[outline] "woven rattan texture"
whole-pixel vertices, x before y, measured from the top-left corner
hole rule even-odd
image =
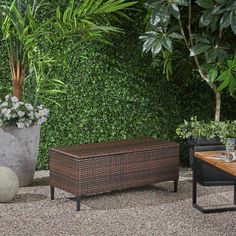
[[[78,196],[87,195],[91,195],[134,187],[147,185],[164,181],[173,180],[178,180],[179,172],[179,148],[178,144],[167,142],[167,145],[160,146],[159,140],[156,140],[156,148],[154,149],[153,143],[155,140],[151,139],[151,150],[148,150],[148,144],[147,148],[140,150],[140,140],[138,140],[136,150],[134,147],[135,140],[132,140],[132,152],[126,152],[128,147],[124,148],[124,153],[120,152],[111,155],[110,148],[108,154],[103,148],[104,156],[93,156],[85,158],[74,158],[66,154],[66,152],[58,152],[55,148],[50,151],[50,185],[64,190]],[[148,142],[146,138],[144,142]],[[121,144],[119,141],[118,146]]]

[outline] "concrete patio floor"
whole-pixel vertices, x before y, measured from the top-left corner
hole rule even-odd
[[[156,235],[160,236],[164,235],[203,236],[236,236],[236,212],[231,212],[211,214],[203,214],[192,207],[191,198],[191,172],[187,169],[181,169],[180,174],[179,189],[177,193],[173,193],[173,183],[169,182],[157,184],[153,186],[148,186],[89,197],[83,197],[81,201],[81,212],[75,212],[76,203],[72,195],[57,189],[55,191],[55,200],[51,201],[49,197],[48,175],[48,171],[37,171],[32,186],[19,189],[16,199],[12,203],[0,204],[0,236],[20,235],[24,236],[31,235],[105,235]],[[199,203],[206,206],[221,205],[232,205],[233,199],[233,187],[208,187],[198,186]]]

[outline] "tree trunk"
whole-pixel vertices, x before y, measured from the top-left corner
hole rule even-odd
[[[220,121],[221,109],[221,93],[218,91],[216,86],[215,85],[211,87],[213,88],[215,95],[215,104],[216,102],[215,107],[215,121]]]
[[[23,91],[25,75],[25,68],[24,61],[18,60],[13,57],[12,57],[10,61],[10,66],[12,79],[13,91],[12,90],[13,96],[15,96],[20,100],[21,100],[23,95]]]
[[[17,80],[13,80],[12,82],[13,86],[13,90],[12,92],[13,96],[15,96],[20,100],[22,99],[23,93],[23,84],[20,84]]]

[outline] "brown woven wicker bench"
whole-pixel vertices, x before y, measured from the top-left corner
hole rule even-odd
[[[77,210],[80,210],[80,197],[86,195],[93,195],[108,192],[115,190],[119,190],[173,180],[174,182],[174,191],[177,191],[179,172],[179,145],[173,142],[163,141],[153,138],[141,138],[143,139],[117,141],[93,144],[83,144],[75,146],[69,146],[54,148],[50,149],[50,183],[51,199],[54,200],[54,187],[58,188],[71,193],[76,196],[77,206]]]

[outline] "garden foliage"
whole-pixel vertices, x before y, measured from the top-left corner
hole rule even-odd
[[[169,82],[162,73],[162,61],[159,62],[160,66],[154,68],[150,66],[152,60],[146,55],[142,55],[141,50],[142,46],[138,36],[144,31],[143,17],[144,13],[137,11],[129,14],[133,22],[125,21],[120,23],[126,34],[114,35],[109,39],[114,45],[107,45],[99,43],[79,43],[75,40],[60,41],[47,51],[55,57],[61,57],[60,63],[67,66],[62,67],[60,64],[53,66],[54,76],[62,80],[66,85],[66,94],[57,94],[55,98],[61,107],[49,102],[44,104],[50,111],[50,115],[47,121],[42,127],[41,133],[40,154],[38,164],[38,169],[48,168],[48,149],[54,146],[96,142],[146,136],[154,136],[164,139],[179,141],[175,132],[177,125],[185,119],[189,119],[192,115],[196,115],[201,119],[210,119],[214,113],[214,94],[209,93],[208,87],[203,83],[193,80],[186,79],[184,75],[189,76],[184,66]],[[4,59],[5,49],[0,46],[0,94],[10,93],[10,79],[8,65]],[[225,103],[222,116],[231,119],[235,118],[235,100],[223,99]],[[185,145],[181,145],[181,163],[187,163]],[[69,45],[69,49],[65,49],[65,45]],[[29,85],[25,84],[28,90]]]

